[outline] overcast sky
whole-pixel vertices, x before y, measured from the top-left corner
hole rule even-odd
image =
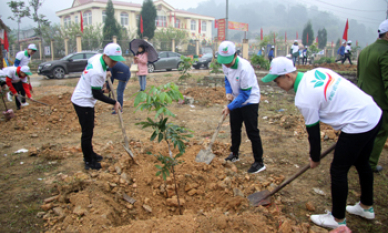
[[[270,0],[273,1],[277,1],[287,6],[296,2],[297,2],[309,8],[312,5],[317,6],[319,10],[329,11],[339,16],[341,20],[346,20],[346,18],[357,19],[359,23],[363,23],[367,26],[374,28],[378,27],[379,23],[385,19],[387,7],[387,0],[306,0]],[[55,14],[56,11],[63,10],[71,7],[73,0],[45,0],[40,13],[46,15],[48,19],[55,23],[59,23],[59,19]],[[164,0],[176,9],[182,9],[195,8],[202,2],[207,1],[208,0]],[[9,8],[6,4],[9,0],[0,0],[1,5],[0,12],[1,18],[6,24],[12,28],[17,28],[17,23],[7,18],[12,15],[12,14]],[[26,19],[22,19],[22,23],[21,28],[31,28],[35,26],[32,20]],[[260,0],[243,0],[235,1],[229,0],[229,4],[240,4]],[[141,4],[143,0],[120,0],[123,1],[132,2]],[[226,0],[213,0],[219,3],[224,3]],[[28,0],[24,0],[26,3],[28,6]],[[260,14],[260,9],[258,9],[258,14]],[[232,6],[230,10],[234,10]]]

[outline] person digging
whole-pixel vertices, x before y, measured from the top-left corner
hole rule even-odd
[[[343,77],[329,69],[319,68],[303,73],[298,73],[290,60],[284,57],[274,58],[269,73],[261,80],[265,82],[274,81],[281,88],[286,91],[293,89],[296,93],[295,98],[295,104],[304,117],[310,146],[310,169],[319,166],[320,162],[321,143],[319,121],[332,126],[336,130],[341,130],[335,149],[333,160],[330,167],[332,204],[332,212],[320,215],[311,215],[310,220],[321,227],[335,228],[346,225],[345,210],[349,213],[368,219],[374,219],[373,198],[373,173],[369,163],[369,157],[373,148],[374,140],[381,126],[382,112],[372,98]],[[348,193],[348,185],[347,176],[349,169],[353,164],[356,168],[360,179],[361,193],[360,202],[353,206],[346,206]]]
[[[27,106],[26,97],[25,99],[26,94],[29,99],[33,99],[32,98],[27,77],[32,74],[29,67],[28,66],[24,66],[20,67],[21,66],[17,67],[7,67],[3,69],[4,74],[5,72],[6,79],[7,80],[5,80],[10,92],[12,93],[15,98],[15,102],[16,104],[17,110],[20,110],[21,106]]]
[[[260,91],[254,70],[249,61],[237,56],[235,44],[229,41],[223,41],[218,48],[218,55],[217,60],[222,66],[225,77],[226,98],[231,102],[224,108],[222,113],[226,115],[230,114],[231,137],[232,141],[231,152],[229,156],[224,160],[234,162],[239,161],[239,147],[241,143],[241,131],[242,123],[244,123],[248,137],[252,143],[252,147],[254,162],[247,172],[252,174],[260,172],[265,170],[266,168],[263,162],[263,149],[258,127],[258,113],[260,97]]]
[[[106,73],[107,67],[113,68],[118,61],[122,61],[126,60],[122,56],[122,51],[120,46],[115,43],[108,43],[104,49],[103,54],[98,54],[89,59],[87,65],[80,78],[71,98],[75,110],[78,116],[82,131],[81,144],[86,170],[92,169],[101,170],[101,165],[99,162],[104,158],[93,151],[92,142],[94,124],[95,112],[94,107],[97,100],[113,105],[116,112],[122,109],[119,102],[112,99],[104,95],[103,87],[105,83]]]

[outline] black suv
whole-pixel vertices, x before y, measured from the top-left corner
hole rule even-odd
[[[65,77],[65,75],[74,72],[82,72],[86,66],[88,59],[99,53],[91,51],[83,51],[85,52],[74,53],[70,54],[59,60],[57,60],[41,63],[38,68],[38,74],[46,76],[51,79],[54,78],[61,79]]]

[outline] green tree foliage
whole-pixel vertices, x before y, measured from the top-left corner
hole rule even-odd
[[[320,30],[318,30],[318,48],[323,49],[326,47],[327,41],[327,32],[325,28],[324,28]]]
[[[335,49],[334,47],[335,51],[335,54],[337,52],[341,45],[341,41],[343,40],[339,39],[338,39],[335,45]]]
[[[106,11],[106,16],[103,28],[103,47],[112,41],[113,36],[117,36],[117,40],[121,40],[122,38],[122,29],[121,27],[114,16],[115,14],[115,9],[114,11],[112,0],[109,0],[107,4]]]
[[[251,59],[251,63],[254,68],[260,69],[269,70],[270,66],[270,62],[262,56],[257,55],[253,55]]]
[[[14,15],[7,18],[17,22],[18,26],[18,29],[17,38],[19,42],[20,38],[20,27],[21,19],[25,17],[29,17],[30,15],[29,8],[23,4],[26,4],[22,1],[9,1],[11,2],[7,2],[8,6],[10,7],[13,14]],[[20,41],[19,44],[20,46]]]
[[[315,39],[314,34],[314,30],[313,32],[311,21],[308,21],[308,22],[304,28],[303,30],[302,41],[303,45],[307,45],[309,46],[313,43]],[[308,35],[308,42],[307,39],[307,33]]]
[[[42,14],[38,14],[38,12],[42,5],[44,0],[30,0],[29,3],[30,6],[33,10],[32,17],[31,17],[35,23],[37,23],[38,27],[34,28],[35,33],[40,37],[42,42],[43,42],[42,36],[42,32],[41,28],[43,24],[47,24],[49,22],[48,19],[45,19],[46,16]],[[43,47],[45,46],[43,45],[42,45]]]
[[[142,8],[140,14],[142,16],[143,22],[143,31],[144,29],[143,35],[141,34],[140,29],[140,23],[141,21],[139,16],[138,24],[138,28],[137,32],[140,38],[144,37],[148,37],[148,39],[150,39],[154,38],[155,28],[156,30],[155,21],[157,14],[156,8],[152,0],[145,0],[143,3]]]
[[[171,46],[172,44],[171,40],[174,39],[175,41],[175,46],[179,46],[180,45],[188,40],[188,34],[186,31],[170,27],[168,28],[164,28],[155,32],[154,37],[155,38],[154,42],[154,46],[155,46],[161,49],[159,50],[166,51],[170,51],[172,50]]]

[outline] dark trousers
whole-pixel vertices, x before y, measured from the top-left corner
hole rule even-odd
[[[373,205],[373,172],[369,163],[369,158],[372,151],[375,138],[381,126],[381,118],[380,121],[376,127],[368,132],[356,134],[349,134],[342,132],[341,133],[337,142],[335,149],[334,157],[330,167],[332,200],[332,215],[339,219],[345,218],[345,214],[348,192],[348,181],[347,179],[348,171],[353,164],[358,172],[361,189],[361,196],[360,200],[362,204],[369,206]]]
[[[252,144],[252,149],[255,162],[263,163],[263,149],[258,127],[258,114],[259,104],[252,104],[236,109],[230,112],[230,117],[231,133],[232,143],[231,150],[234,154],[238,153],[241,142],[241,133],[242,123],[244,123],[248,137]]]
[[[12,83],[13,86],[18,94],[21,95],[23,96],[21,97],[20,95],[19,98],[18,99],[15,95],[15,100],[16,106],[19,111],[21,104],[19,100],[20,99],[22,103],[25,103],[26,101],[25,95],[26,95],[21,81],[20,81],[16,83]]]
[[[92,139],[93,135],[94,123],[95,113],[94,108],[88,107],[82,107],[77,105],[73,103],[74,108],[78,116],[82,131],[81,142],[81,146],[85,162],[93,162],[93,155],[94,153],[92,145]]]
[[[349,54],[345,54],[345,56],[343,60],[342,59],[342,63],[343,65],[347,58],[350,64],[352,64],[351,59],[351,55]]]
[[[302,64],[307,65],[307,57],[303,57]]]

